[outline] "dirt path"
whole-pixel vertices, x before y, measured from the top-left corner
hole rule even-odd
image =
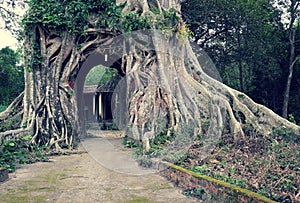
[[[0,202],[54,202],[73,203],[82,202],[86,203],[103,202],[107,203],[110,202],[117,203],[122,202],[126,203],[135,202],[180,202],[184,203],[189,202],[196,202],[196,200],[184,196],[179,189],[159,175],[153,173],[149,173],[145,175],[133,175],[124,173],[120,173],[115,170],[108,169],[101,165],[97,159],[93,158],[89,153],[84,153],[65,156],[61,156],[51,157],[51,162],[39,163],[24,166],[11,175],[10,173],[10,180],[0,184]],[[81,143],[80,150],[85,150]],[[88,143],[94,142],[94,140],[90,141]]]

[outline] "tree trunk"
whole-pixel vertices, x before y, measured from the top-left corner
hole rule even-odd
[[[282,113],[282,117],[287,118],[288,116],[288,109],[289,99],[291,83],[292,82],[294,66],[295,62],[294,63],[295,57],[295,34],[292,34],[296,32],[294,31],[290,31],[290,50],[289,67],[288,76],[285,90],[284,95],[283,106]]]
[[[288,106],[289,102],[290,90],[293,74],[294,66],[295,64],[299,58],[295,57],[295,43],[296,31],[295,27],[299,26],[299,22],[297,26],[295,24],[297,17],[297,11],[300,3],[294,0],[291,0],[290,3],[290,20],[288,30],[290,47],[289,54],[290,54],[289,59],[289,65],[288,74],[284,96],[282,112],[282,117],[287,118],[288,116]]]
[[[274,127],[285,127],[291,129],[295,134],[299,134],[299,127],[280,117],[265,107],[255,103],[248,97],[242,93],[232,89],[207,75],[202,68],[188,41],[183,39],[186,28],[181,19],[179,2],[172,0],[144,1],[128,0],[123,12],[133,11],[138,12],[143,16],[154,15],[149,8],[150,5],[161,11],[167,11],[171,8],[176,9],[179,20],[173,37],[167,36],[166,32],[161,33],[155,30],[136,32],[130,34],[123,35],[108,28],[98,28],[90,26],[85,36],[74,36],[67,32],[57,33],[48,30],[40,25],[36,25],[33,34],[26,39],[25,50],[28,54],[27,61],[37,54],[41,56],[41,61],[33,62],[34,66],[25,72],[25,91],[7,111],[0,114],[1,125],[17,114],[10,110],[18,107],[23,117],[20,128],[0,133],[1,138],[13,138],[17,136],[32,135],[32,142],[49,146],[55,146],[58,151],[64,146],[72,146],[74,140],[82,135],[82,129],[83,121],[80,117],[81,106],[79,97],[83,83],[79,82],[93,65],[98,65],[95,61],[100,56],[99,62],[112,67],[114,62],[119,61],[119,72],[125,74],[124,81],[118,88],[123,91],[116,92],[121,96],[121,104],[120,108],[128,107],[125,112],[117,113],[115,119],[120,120],[122,127],[126,126],[127,134],[143,143],[145,148],[150,147],[149,143],[161,130],[168,129],[167,135],[171,135],[173,130],[180,134],[188,135],[191,139],[199,134],[205,134],[208,141],[221,136],[225,133],[232,133],[236,140],[243,139],[246,131],[250,128],[254,131],[266,135],[270,134]],[[109,61],[103,60],[105,54],[108,54]],[[178,140],[179,145],[183,140]],[[22,103],[19,98],[23,98]]]
[[[244,90],[244,84],[243,71],[243,67],[241,55],[242,55],[241,52],[241,38],[240,33],[238,33],[238,51],[239,57],[238,62],[239,78],[240,89],[239,89],[242,93]],[[241,31],[237,31],[239,32]]]

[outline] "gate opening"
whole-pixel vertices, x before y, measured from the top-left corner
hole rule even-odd
[[[116,128],[113,121],[112,108],[111,103],[114,90],[121,78],[121,77],[114,68],[108,68],[100,65],[93,68],[87,75],[85,80],[85,84],[83,90],[84,117],[87,122],[98,122],[101,129],[104,130],[111,130]]]

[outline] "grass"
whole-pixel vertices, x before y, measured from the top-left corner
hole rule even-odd
[[[4,196],[0,194],[0,197],[1,201],[5,202],[16,203],[26,202],[35,203],[45,202],[47,201],[47,197],[43,195],[31,196],[33,195],[27,194],[17,195],[17,196],[14,194],[8,194],[4,195]]]
[[[46,202],[50,195],[49,194],[57,195],[58,188],[65,186],[60,181],[68,177],[65,173],[61,173],[61,170],[55,170],[45,175],[41,175],[33,178],[29,180],[24,181],[18,188],[15,188],[7,189],[11,192],[3,194],[0,194],[0,202],[18,203],[29,202],[37,203],[42,202]]]
[[[131,199],[129,199],[122,202],[125,203],[155,203],[155,202],[150,200],[145,197],[136,195],[131,195]]]

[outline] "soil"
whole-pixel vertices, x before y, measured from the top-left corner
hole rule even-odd
[[[233,136],[229,134],[222,137],[222,138],[211,154],[204,159],[200,159],[199,153],[201,152],[202,145],[201,140],[191,146],[184,161],[178,165],[188,168],[198,173],[207,175],[224,181],[256,192],[278,202],[286,203],[295,202],[300,202],[300,136],[292,134],[285,131],[278,131],[268,136],[264,136],[256,134],[249,134],[243,139],[235,141]]]
[[[175,202],[173,203],[200,202],[184,195],[180,189],[176,187],[170,182],[156,173],[147,173],[144,175],[134,175],[110,169],[106,166],[101,165],[97,159],[92,157],[87,151],[81,142],[75,154],[58,156],[51,156],[48,162],[41,162],[29,165],[25,165],[10,174],[10,179],[0,185],[0,199],[2,203],[9,202],[56,202],[71,203],[82,202],[86,203],[103,202],[107,203],[112,202],[122,202],[126,203],[135,202]],[[97,138],[88,138],[83,143],[94,143],[101,140]],[[114,146],[121,146],[121,139],[114,138]],[[121,137],[119,135],[111,137]]]

